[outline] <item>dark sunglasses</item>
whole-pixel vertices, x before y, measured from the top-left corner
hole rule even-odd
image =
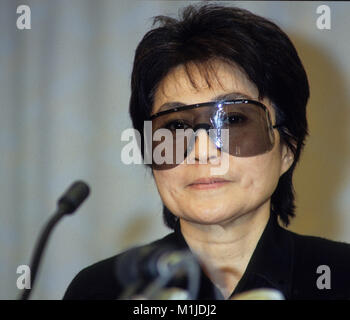
[[[199,129],[204,129],[208,133],[210,138],[218,149],[228,153],[233,156],[242,157],[250,157],[269,152],[273,147],[275,139],[273,129],[282,125],[272,125],[269,111],[265,105],[255,100],[240,99],[236,100],[207,102],[178,107],[154,114],[148,119],[152,121],[152,167],[157,170],[161,170],[170,169],[182,163],[193,148],[196,138],[196,134]],[[222,129],[227,129],[228,135],[222,135]]]

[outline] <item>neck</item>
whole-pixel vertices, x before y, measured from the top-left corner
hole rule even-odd
[[[267,223],[270,215],[270,203],[268,202],[257,210],[232,219],[223,223],[217,224],[205,225],[182,219],[180,221],[181,231],[187,243],[191,249],[198,257],[203,267],[204,271],[208,276],[218,287],[222,292],[225,298],[229,297],[235,287],[242,276]]]

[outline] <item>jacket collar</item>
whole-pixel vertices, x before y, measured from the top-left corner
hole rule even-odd
[[[245,272],[235,289],[232,295],[237,293],[259,288],[273,288],[281,291],[287,300],[291,295],[291,290],[294,249],[293,243],[289,231],[286,230],[279,226],[276,216],[271,213],[269,220],[261,236],[249,262]]]
[[[275,215],[271,213],[267,224],[252,255],[245,271],[232,294],[231,297],[238,293],[260,288],[272,288],[280,291],[287,300],[291,295],[292,271],[294,251],[294,248],[290,232],[279,226]],[[177,241],[177,245],[182,248],[189,248],[182,234],[179,221],[177,221],[175,227],[175,234]],[[209,279],[205,276],[202,270],[201,278],[202,282],[201,287],[208,294],[208,283],[215,287]],[[214,297],[218,298],[218,289],[214,287]]]

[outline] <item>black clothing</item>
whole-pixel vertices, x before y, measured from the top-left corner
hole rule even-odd
[[[286,299],[350,299],[350,244],[328,240],[319,237],[299,235],[280,227],[275,216],[272,214],[261,236],[245,271],[231,296],[248,290],[262,288],[272,288],[281,291]],[[97,263],[82,270],[74,279],[69,286],[63,299],[117,299],[122,292],[122,288],[116,277],[115,265],[124,253],[115,256]],[[217,288],[201,269],[201,279],[198,299],[214,299],[223,297]],[[178,222],[174,232],[151,244],[156,245],[173,245],[180,249],[189,248],[181,232]],[[318,266],[328,266],[330,273],[330,289],[322,288],[322,279],[326,276],[324,270],[318,270]]]

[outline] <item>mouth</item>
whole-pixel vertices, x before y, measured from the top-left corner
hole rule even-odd
[[[190,187],[188,188],[199,190],[203,190],[214,189],[222,187],[229,183],[231,181],[221,178],[217,178],[211,177],[213,178],[201,178],[196,180],[187,186]]]

